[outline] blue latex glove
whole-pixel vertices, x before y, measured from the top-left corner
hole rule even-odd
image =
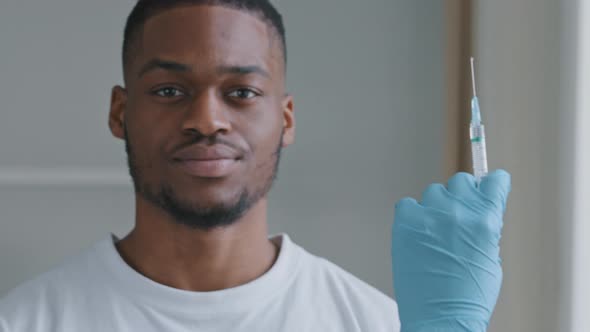
[[[441,184],[430,185],[425,191],[420,203],[411,198],[403,198],[396,206],[392,237],[392,251],[394,286],[403,332],[482,332],[486,330],[498,297],[502,281],[502,271],[499,253],[499,244],[503,223],[502,219],[510,189],[510,174],[500,169],[483,178],[481,184],[477,187],[473,175],[459,172],[449,180],[447,188]]]

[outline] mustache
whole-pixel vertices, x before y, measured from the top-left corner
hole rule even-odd
[[[222,137],[215,135],[211,136],[207,136],[195,137],[188,141],[178,146],[173,150],[176,152],[186,148],[190,146],[197,145],[212,146],[219,145],[223,145],[227,146],[241,155],[246,154],[246,149],[231,141]]]
[[[247,149],[246,149],[231,141],[221,137],[217,135],[206,136],[202,135],[195,135],[192,139],[176,147],[173,151],[176,152],[193,145],[202,144],[208,146],[220,145],[224,145],[229,147],[240,154],[242,156],[247,153]],[[124,135],[124,139],[127,153],[129,153],[130,146],[129,139],[128,131],[128,127],[126,123],[123,124]]]

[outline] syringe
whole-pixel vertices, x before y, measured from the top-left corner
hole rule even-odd
[[[485,132],[484,127],[481,123],[481,116],[478,99],[477,97],[475,83],[474,62],[474,58],[471,56],[471,71],[472,77],[473,97],[471,101],[471,110],[472,116],[470,126],[470,135],[472,152],[473,168],[474,175],[478,184],[484,176],[486,176],[488,172],[485,139]]]

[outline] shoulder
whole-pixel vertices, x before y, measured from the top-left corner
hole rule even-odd
[[[95,250],[88,250],[64,261],[58,266],[31,279],[21,284],[7,293],[4,297],[0,298],[0,331],[37,331],[35,326],[27,325],[35,322],[44,321],[49,324],[52,317],[59,317],[63,304],[74,296],[90,282],[94,273],[92,260]]]
[[[65,278],[67,275],[65,267],[61,266],[38,276],[21,284],[12,290],[0,300],[0,326],[8,331],[37,331],[36,327],[31,325],[36,321],[40,321],[55,315],[55,311],[60,307],[59,304],[64,295],[62,281],[66,282]]]
[[[315,283],[318,290],[323,296],[332,298],[336,303],[355,317],[356,322],[363,331],[399,331],[400,327],[397,304],[394,300],[375,288],[327,259],[310,254],[305,251],[304,256],[304,267],[301,272],[303,278],[307,278],[310,283]]]
[[[356,300],[356,303],[361,303],[370,307],[377,307],[386,309],[388,316],[393,310],[397,315],[397,306],[395,301],[374,287],[330,261],[322,257],[310,255],[311,264],[315,266],[317,272],[320,273],[324,282],[329,282],[334,291],[352,299]]]

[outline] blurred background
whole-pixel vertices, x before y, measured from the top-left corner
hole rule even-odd
[[[296,143],[285,150],[277,182],[272,192],[269,218],[271,233],[285,232],[308,251],[331,260],[391,296],[390,230],[395,202],[405,196],[419,197],[422,190],[431,182],[443,182],[458,170],[470,171],[467,119],[469,112],[468,56],[475,56],[479,98],[486,127],[490,169],[504,168],[513,174],[513,183],[502,243],[505,279],[490,331],[549,332],[590,332],[590,317],[585,313],[590,295],[590,261],[584,258],[590,251],[590,206],[584,203],[590,195],[590,150],[583,148],[590,139],[583,129],[590,126],[590,0],[367,0],[361,1],[275,0],[285,19],[289,52],[288,88],[295,97],[297,128]],[[0,203],[0,295],[106,237],[111,232],[122,237],[133,227],[134,198],[125,160],[124,144],[110,136],[107,120],[111,86],[122,83],[120,51],[124,21],[133,4],[132,0],[81,1],[77,0],[1,0],[0,5]]]

